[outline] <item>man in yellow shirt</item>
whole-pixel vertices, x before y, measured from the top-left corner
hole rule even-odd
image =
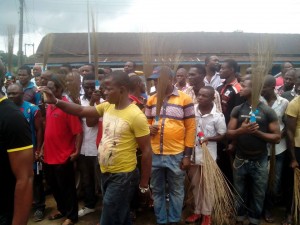
[[[284,224],[287,224],[292,221],[291,211],[293,200],[293,184],[294,178],[293,180],[294,169],[298,167],[299,169],[300,157],[300,96],[298,96],[293,99],[289,104],[286,111],[286,117],[287,137],[287,141],[288,149],[290,152],[291,161],[290,165],[291,169],[288,171],[287,176],[287,182],[288,180],[287,189],[287,195],[286,216],[287,214],[286,220]]]
[[[129,219],[129,205],[132,194],[132,186],[139,183],[140,193],[146,193],[149,191],[148,182],[150,174],[151,164],[151,156],[150,133],[146,118],[140,109],[135,105],[131,103],[128,97],[128,92],[129,78],[127,74],[121,71],[115,71],[105,79],[105,93],[107,102],[101,104],[96,106],[82,106],[75,104],[66,102],[56,99],[48,89],[44,87],[40,90],[47,94],[47,103],[54,104],[65,112],[82,117],[103,117],[103,133],[101,142],[99,148],[99,160],[101,171],[101,179],[103,194],[103,207],[100,222],[101,225],[125,224]],[[139,171],[136,168],[136,149],[138,146],[142,152],[142,161],[141,177],[139,182]]]
[[[190,159],[194,145],[196,128],[194,106],[191,97],[180,91],[172,85],[173,77],[172,72],[170,68],[164,68],[169,74],[168,86],[166,92],[166,97],[163,102],[159,118],[158,125],[154,124],[156,113],[157,93],[149,98],[145,112],[150,126],[151,138],[151,142],[153,154],[151,182],[151,186],[153,193],[155,216],[158,224],[176,224],[180,222],[184,195],[184,183],[185,173],[183,170],[188,168],[190,164]],[[157,67],[149,78],[153,80],[157,86],[158,79],[161,71],[161,67]],[[166,186],[168,183],[168,191],[170,198],[168,213],[166,206]]]

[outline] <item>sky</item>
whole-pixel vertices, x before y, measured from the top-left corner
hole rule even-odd
[[[93,14],[96,22],[96,31],[101,32],[196,32],[202,31],[211,32],[229,32],[238,31],[254,33],[300,33],[299,19],[300,15],[300,0],[275,0],[271,1],[267,0],[213,0],[215,1],[203,0],[89,0],[89,7],[87,6],[88,0],[24,0],[25,4],[24,11],[24,22],[23,53],[25,44],[34,44],[36,50],[43,36],[49,33],[67,33],[88,32],[87,12],[88,7],[92,16]],[[7,27],[13,25],[16,31],[15,38],[14,52],[18,52],[19,6],[19,0],[0,0],[0,50],[7,52]],[[33,54],[33,47],[27,45],[26,50],[27,56]]]

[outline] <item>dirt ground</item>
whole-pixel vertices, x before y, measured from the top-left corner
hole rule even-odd
[[[46,201],[46,213],[45,218],[43,221],[37,222],[33,222],[30,218],[28,225],[59,225],[65,220],[63,219],[58,220],[54,221],[51,221],[47,219],[49,215],[50,215],[52,210],[55,210],[55,202],[52,196],[48,194]],[[156,223],[154,213],[151,209],[147,210],[139,213],[137,213],[137,218],[135,222],[134,221],[134,225],[155,225]],[[96,211],[81,218],[79,220],[77,224],[80,225],[96,225],[99,221],[100,216],[101,212],[101,202],[100,200],[96,207]],[[284,214],[284,212],[283,208],[277,208],[274,213],[275,219],[275,223],[266,223],[263,221],[261,225],[280,225]],[[184,221],[184,217],[185,219],[190,212],[190,210],[189,209],[185,209],[183,213],[183,218],[181,224],[185,224]],[[78,207],[82,207],[82,202],[80,202],[80,206]],[[245,225],[249,223],[245,222]],[[213,224],[216,225],[218,224]]]

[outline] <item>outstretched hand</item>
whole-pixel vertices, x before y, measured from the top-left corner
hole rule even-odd
[[[39,91],[43,94],[44,102],[50,104],[55,104],[57,101],[57,99],[49,88],[45,86],[42,86],[38,88],[38,92]]]

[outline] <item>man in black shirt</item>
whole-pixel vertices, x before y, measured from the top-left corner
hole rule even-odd
[[[0,225],[26,225],[28,220],[32,202],[32,192],[33,170],[32,166],[33,162],[33,155],[31,133],[29,125],[19,109],[2,94],[0,92],[0,172],[0,179],[2,183],[0,186]],[[2,62],[0,60],[0,89],[2,88],[4,79],[3,68]]]
[[[247,185],[247,194],[249,202],[249,209],[248,214],[250,225],[260,224],[260,220],[263,206],[268,179],[268,158],[267,143],[279,143],[280,139],[280,132],[278,120],[276,113],[269,107],[263,103],[259,103],[256,109],[251,108],[251,80],[247,79],[242,84],[240,95],[246,98],[246,102],[234,108],[229,122],[227,134],[228,138],[233,139],[236,144],[236,154],[233,165],[233,170],[234,186],[238,193],[242,198],[245,197],[246,189],[246,183]],[[242,225],[247,214],[246,209],[243,205],[237,205],[237,221],[236,225]],[[256,122],[250,122],[249,117],[251,110],[255,111],[255,116]]]

